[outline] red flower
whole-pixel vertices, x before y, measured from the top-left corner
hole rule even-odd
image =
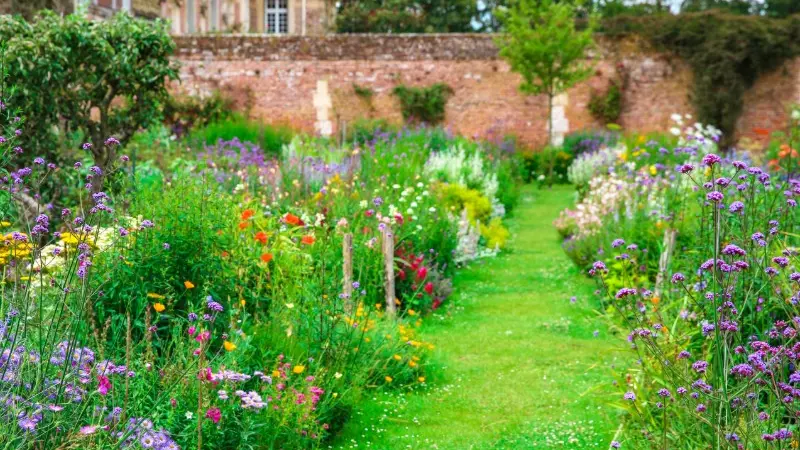
[[[241,230],[247,228],[248,224],[248,222],[241,222],[238,224],[238,228]],[[222,233],[217,233],[220,234]]]
[[[399,269],[397,273],[398,278],[402,280],[406,280],[406,273],[403,269]]]
[[[434,310],[438,309],[441,305],[442,303],[441,299],[437,298],[432,302],[432,309]]]
[[[404,220],[402,215],[398,213],[399,214],[395,214],[395,220],[398,225],[402,225]]]
[[[264,231],[260,231],[255,234],[254,239],[258,241],[264,246],[267,242],[268,236]]]
[[[428,295],[432,295],[434,288],[433,283],[431,282],[425,283],[424,290]]]
[[[314,244],[315,240],[314,236],[308,235],[302,237],[301,241],[303,244],[310,245]]]
[[[260,258],[262,262],[268,263],[273,260],[273,255],[270,253],[263,253]]]
[[[295,226],[302,226],[305,224],[304,223],[299,217],[292,214],[291,213],[287,213],[283,218],[284,222],[290,225]]]
[[[418,280],[424,280],[427,276],[428,272],[427,268],[423,266],[418,269],[416,273],[416,276]]]
[[[243,220],[247,220],[251,218],[255,214],[253,210],[249,209],[245,209],[247,210],[244,210],[241,216],[242,221]]]

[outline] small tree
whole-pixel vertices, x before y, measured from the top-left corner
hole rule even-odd
[[[159,121],[163,102],[169,97],[166,86],[168,80],[177,78],[177,67],[169,58],[175,47],[164,22],[135,19],[123,13],[104,21],[93,21],[78,15],[61,16],[45,11],[30,23],[19,17],[0,16],[0,40],[6,44],[5,58],[8,69],[6,82],[15,88],[7,103],[25,112],[26,122],[24,149],[55,159],[56,138],[64,133],[83,132],[92,145],[90,149],[96,165],[104,170],[116,157],[116,145],[104,145],[106,139],[112,137],[124,144],[137,130]]]
[[[554,97],[579,82],[589,77],[592,72],[591,66],[585,63],[586,50],[593,46],[593,37],[594,21],[590,20],[585,30],[578,31],[575,26],[575,6],[566,0],[557,3],[552,0],[517,0],[506,10],[498,10],[499,15],[506,32],[497,39],[501,56],[507,60],[514,71],[519,73],[524,78],[519,90],[527,94],[546,94],[548,99],[548,111],[549,137],[548,141],[552,143],[553,134],[552,111]]]

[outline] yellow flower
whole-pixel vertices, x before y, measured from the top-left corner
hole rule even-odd
[[[393,380],[393,378],[392,377],[387,375],[386,377],[385,375],[385,380],[387,383],[391,383]]]
[[[657,171],[657,169],[655,165],[651,165],[650,167],[650,171],[651,175],[656,175]]]
[[[186,289],[193,289],[195,286],[192,282],[187,280],[188,281],[184,281],[184,285]]]
[[[409,361],[409,365],[412,369],[413,368],[417,366],[417,363],[413,361]]]
[[[166,306],[160,303],[154,303],[153,306],[156,312],[160,313],[164,311]]]
[[[225,350],[230,352],[231,351],[235,350],[237,347],[235,344],[229,341],[224,341],[224,346]]]
[[[393,357],[395,360],[400,361],[402,358],[399,354],[395,354]]]
[[[272,375],[273,378],[279,378],[280,376],[280,372],[277,370],[273,370]]]
[[[0,221],[0,227],[1,227],[5,228],[11,226],[11,222],[5,221]]]
[[[243,308],[246,304],[246,302],[244,298],[241,298],[240,300],[240,304]]]
[[[424,383],[425,381],[425,377],[421,376],[418,379],[418,380],[420,383]]]
[[[165,296],[155,293],[148,293],[147,296],[148,298],[160,300],[165,298]]]
[[[298,374],[300,374],[304,372],[306,368],[302,365],[295,365],[293,369],[293,373]]]

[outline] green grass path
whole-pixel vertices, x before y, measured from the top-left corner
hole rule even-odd
[[[595,286],[576,270],[561,249],[558,236],[552,225],[560,210],[571,205],[573,192],[565,186],[543,191],[526,186],[520,203],[509,223],[513,237],[508,254],[473,264],[458,274],[455,281],[456,309],[451,317],[429,317],[421,330],[421,338],[436,345],[432,359],[435,365],[428,379],[430,386],[402,392],[368,392],[332,448],[415,449],[451,449],[606,448],[617,426],[617,416],[605,404],[609,395],[616,395],[611,387],[611,367],[615,359],[622,359],[620,337],[610,335],[592,308],[591,295]]]

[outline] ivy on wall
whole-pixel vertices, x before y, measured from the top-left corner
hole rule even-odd
[[[400,101],[402,115],[406,121],[429,124],[434,125],[442,122],[445,117],[445,110],[446,104],[453,92],[451,87],[443,83],[437,83],[427,87],[410,87],[403,85],[396,86],[393,91]]]
[[[744,95],[760,75],[776,69],[792,57],[800,55],[800,16],[778,19],[759,16],[741,16],[714,10],[708,12],[674,15],[669,14],[640,17],[619,17],[605,21],[603,31],[609,35],[634,33],[644,36],[659,48],[673,52],[686,61],[692,69],[694,76],[691,98],[699,120],[717,126],[731,139],[737,121],[742,110]]]

